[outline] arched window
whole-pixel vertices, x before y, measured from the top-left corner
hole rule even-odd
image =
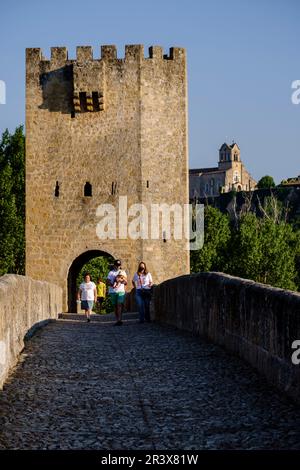
[[[92,185],[88,182],[86,182],[84,188],[84,196],[87,197],[91,197],[92,195]]]

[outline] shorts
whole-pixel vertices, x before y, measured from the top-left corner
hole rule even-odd
[[[104,298],[105,297],[97,297],[97,301],[98,303],[103,302]]]
[[[123,292],[113,292],[109,294],[111,300],[112,306],[115,306],[119,304],[123,304],[125,300],[125,293]]]
[[[86,301],[88,300],[82,300],[81,303],[81,309],[84,310],[92,310],[93,306],[94,306],[94,302],[90,300]]]

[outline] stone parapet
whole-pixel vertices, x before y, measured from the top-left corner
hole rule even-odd
[[[28,277],[16,275],[5,275],[0,278],[0,386],[1,388],[11,368],[16,364],[18,357],[24,346],[24,340],[26,336],[30,336],[36,329],[52,319],[56,319],[62,308],[62,289],[56,285],[46,282],[36,281]]]
[[[244,359],[265,376],[268,382],[300,403],[300,365],[293,364],[292,359],[293,352],[292,343],[296,340],[300,340],[300,293],[284,290],[223,274],[211,272],[182,276],[163,282],[155,288],[154,299],[155,317],[157,321],[169,324],[207,338],[215,343],[220,345]]]

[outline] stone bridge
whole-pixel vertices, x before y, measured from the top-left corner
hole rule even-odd
[[[0,449],[147,449],[300,449],[299,366],[292,364],[291,342],[300,337],[300,295],[215,273],[204,273],[199,275],[185,276],[167,281],[156,288],[152,311],[155,321],[150,324],[137,324],[135,314],[126,314],[123,327],[114,327],[112,316],[95,317],[89,325],[79,316],[58,315],[61,310],[61,289],[50,284],[16,276],[5,276],[0,279],[1,378],[4,385],[0,395]]]

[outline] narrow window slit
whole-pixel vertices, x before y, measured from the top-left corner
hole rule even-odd
[[[59,197],[60,187],[58,181],[56,181],[55,191],[54,195],[56,195],[54,196],[58,198]]]
[[[92,92],[93,107],[94,111],[98,111],[100,110],[99,105],[99,103],[98,92]]]
[[[88,182],[86,182],[84,188],[84,196],[87,197],[92,197],[92,185]]]
[[[80,92],[79,94],[80,104],[80,108],[82,112],[86,112],[87,110],[87,109],[86,92]]]
[[[117,182],[112,182],[112,186],[111,193],[112,195],[116,195],[117,191]]]

